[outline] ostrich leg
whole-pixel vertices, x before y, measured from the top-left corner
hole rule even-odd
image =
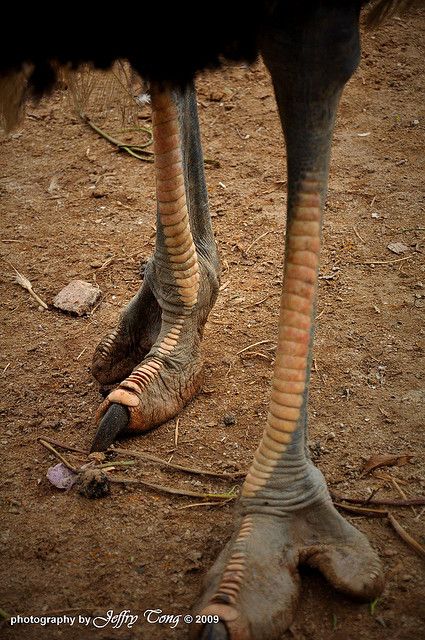
[[[284,279],[280,310],[278,342],[269,410],[264,433],[242,488],[236,531],[207,576],[205,591],[195,609],[199,613],[218,616],[220,621],[194,630],[195,636],[204,640],[278,640],[293,618],[299,587],[298,564],[305,563],[320,569],[334,587],[354,597],[372,599],[380,593],[383,583],[380,562],[364,535],[347,522],[333,507],[323,476],[310,460],[306,444],[308,387],[310,373],[321,232],[321,220],[325,199],[332,134],[338,102],[344,85],[356,68],[359,56],[358,12],[351,4],[335,2],[306,3],[285,13],[286,3],[281,3],[262,35],[261,50],[272,77],[287,148],[288,166],[288,207]]]
[[[155,253],[146,268],[143,286],[127,307],[116,330],[104,338],[96,350],[93,363],[93,373],[103,383],[122,382],[109,395],[99,409],[98,415],[101,421],[91,450],[103,450],[123,431],[140,432],[162,423],[177,414],[199,388],[201,381],[200,345],[205,322],[217,296],[219,264],[209,215],[196,108],[196,95],[192,85],[182,92],[152,89],[152,99],[157,205],[157,233]]]

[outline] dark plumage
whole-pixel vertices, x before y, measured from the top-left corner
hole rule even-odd
[[[99,68],[107,68],[117,59],[126,58],[138,73],[147,80],[183,86],[200,70],[219,66],[222,59],[254,61],[258,52],[258,36],[264,24],[277,19],[281,20],[299,12],[306,13],[314,5],[332,6],[340,4],[340,0],[254,0],[248,3],[241,0],[217,0],[213,3],[135,3],[130,7],[124,6],[114,7],[113,11],[86,3],[73,2],[67,10],[56,17],[48,6],[32,2],[23,11],[20,5],[10,3],[8,8],[3,10],[3,24],[9,24],[16,35],[13,39],[4,38],[0,44],[0,93],[4,93],[4,77],[20,71],[26,65],[26,80],[33,94],[40,95],[50,90],[56,81],[58,65],[69,65],[73,67],[89,62]],[[374,24],[390,14],[414,4],[415,0],[379,0],[375,3],[368,0],[343,0],[353,5],[373,5],[369,16]],[[10,110],[10,96],[0,96],[0,113]],[[19,103],[15,86],[14,103]],[[5,91],[10,94],[10,82]]]

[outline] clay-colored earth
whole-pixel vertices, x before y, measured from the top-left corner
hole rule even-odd
[[[57,461],[36,440],[43,435],[87,449],[94,434],[94,414],[101,395],[89,372],[92,351],[102,335],[114,326],[118,313],[140,284],[140,264],[150,256],[154,242],[154,179],[152,165],[117,151],[77,118],[63,89],[29,109],[21,128],[2,143],[1,166],[1,394],[1,608],[9,615],[101,615],[128,609],[140,618],[133,627],[53,626],[0,624],[5,640],[185,639],[187,627],[147,623],[142,614],[150,608],[177,615],[189,613],[204,574],[232,532],[233,503],[217,506],[193,505],[203,500],[162,494],[142,487],[113,485],[110,497],[93,501],[54,488],[46,479],[46,469]],[[333,491],[349,496],[400,499],[425,495],[424,421],[425,197],[424,193],[425,121],[425,11],[419,10],[365,35],[362,64],[343,95],[336,132],[325,226],[310,411],[311,452]],[[197,83],[205,155],[218,163],[206,165],[211,207],[223,267],[221,295],[206,327],[204,346],[206,376],[202,393],[180,414],[176,447],[176,420],[124,445],[187,465],[222,471],[247,468],[264,426],[274,353],[282,268],[285,198],[285,153],[270,82],[262,63],[250,69],[240,64],[200,78]],[[304,572],[300,605],[294,624],[284,637],[300,640],[417,640],[425,637],[425,564],[390,526],[386,518],[346,516],[367,535],[384,561],[387,587],[373,610],[336,594],[317,573]],[[52,309],[44,312],[16,282],[10,263],[30,279],[37,293],[48,302],[74,277],[98,283],[104,293],[100,304],[89,317],[76,318]],[[191,491],[228,490],[233,483],[170,472],[141,463],[116,473]],[[425,514],[422,507],[391,509],[404,529],[424,545]],[[364,462],[373,454],[412,454],[410,463],[362,476]],[[89,115],[114,134],[122,128],[119,104],[100,114],[100,99]],[[406,245],[403,253],[393,253],[387,246],[394,242]],[[140,109],[140,124],[148,123],[149,109]],[[236,424],[224,424],[230,413]]]

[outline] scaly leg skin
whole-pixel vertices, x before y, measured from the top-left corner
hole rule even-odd
[[[143,286],[124,312],[116,330],[104,338],[96,350],[93,363],[93,373],[102,384],[110,384],[121,380],[118,387],[110,393],[99,409],[98,418],[101,422],[91,450],[103,450],[123,431],[142,432],[162,423],[176,415],[198,390],[201,383],[201,367],[200,346],[204,325],[217,296],[219,281],[219,265],[209,215],[197,118],[195,93],[193,87],[173,92],[152,87],[152,98],[157,204],[157,237],[154,257],[147,263]]]
[[[287,147],[288,163],[288,206],[284,280],[280,311],[278,342],[269,410],[264,434],[242,488],[236,532],[207,576],[205,591],[195,609],[196,613],[219,616],[218,624],[193,625],[193,635],[202,640],[278,640],[293,620],[299,589],[298,565],[304,563],[318,568],[333,586],[350,596],[368,600],[377,597],[383,588],[381,563],[366,538],[343,518],[333,507],[323,476],[312,464],[307,449],[307,401],[312,349],[322,217],[326,191],[332,133],[337,106],[343,86],[356,67],[359,55],[358,12],[343,3],[320,3],[307,11],[301,6],[285,13],[286,2],[275,14],[262,36],[261,47],[264,59],[271,73]]]

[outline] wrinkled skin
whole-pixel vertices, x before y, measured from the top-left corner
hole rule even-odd
[[[381,563],[365,537],[341,517],[332,505],[323,475],[312,465],[307,448],[307,403],[313,336],[322,215],[326,194],[332,134],[339,98],[359,59],[358,10],[356,3],[324,2],[288,10],[278,4],[261,30],[260,49],[272,77],[287,149],[288,165],[288,207],[284,277],[272,398],[264,434],[241,492],[234,534],[207,575],[204,590],[194,610],[199,613],[219,615],[220,623],[193,628],[193,636],[205,640],[277,640],[294,618],[300,582],[297,567],[303,563],[318,568],[334,587],[353,597],[369,600],[378,596],[383,587]],[[92,449],[104,449],[121,431],[142,432],[176,415],[198,390],[201,378],[200,345],[205,322],[218,293],[219,271],[217,254],[209,217],[193,87],[169,93],[153,88],[153,100],[158,202],[158,230],[155,254],[147,269],[143,286],[122,316],[117,330],[101,343],[94,357],[93,371],[102,384],[121,382],[100,408],[101,423]]]

